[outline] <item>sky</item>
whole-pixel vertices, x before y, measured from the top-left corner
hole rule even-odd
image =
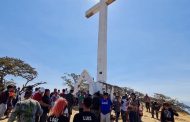
[[[132,88],[141,92],[153,95],[153,93],[161,93],[178,99],[190,105],[190,29],[190,0],[116,0],[113,4],[109,5],[108,10],[108,83],[120,86],[126,86]],[[98,33],[98,13],[89,19],[85,18],[85,12],[99,1],[97,0],[0,0],[0,57],[6,56],[19,58],[28,63],[38,71],[38,77],[32,82],[44,81],[49,82],[43,87],[54,88],[61,88],[65,87],[61,78],[66,73],[75,73],[80,74],[86,68],[91,76],[96,78]],[[20,85],[26,81],[18,77],[16,83]]]

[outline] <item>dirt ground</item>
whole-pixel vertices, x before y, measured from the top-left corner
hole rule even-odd
[[[177,117],[175,117],[175,122],[190,122],[190,115],[179,113],[179,116]],[[151,119],[151,114],[145,111],[142,113],[144,114],[143,119],[142,117],[143,122],[161,122],[159,120],[152,118]]]
[[[176,121],[174,122],[190,122],[190,115],[185,114],[181,113],[179,113],[179,117],[175,117],[175,119]],[[151,119],[151,114],[145,111],[143,113],[142,121],[145,122],[159,122],[159,120],[152,118]],[[78,111],[73,110],[73,114],[71,118],[71,122],[73,121],[73,118],[76,113],[78,113]],[[0,122],[7,122],[7,119],[3,120],[0,120]],[[121,118],[119,121],[120,122],[122,122]]]

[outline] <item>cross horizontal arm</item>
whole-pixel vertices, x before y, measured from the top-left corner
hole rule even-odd
[[[101,3],[100,2],[98,3],[87,11],[86,13],[86,17],[89,18],[95,14],[100,10],[100,7]]]
[[[116,0],[106,0],[107,5],[109,5],[115,1]]]
[[[98,3],[87,11],[85,16],[88,18],[89,18],[95,14],[100,10],[101,2]],[[115,1],[116,0],[104,0],[107,5],[109,5]]]

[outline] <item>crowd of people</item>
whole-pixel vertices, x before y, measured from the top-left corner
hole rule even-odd
[[[174,116],[179,116],[179,114],[172,108],[172,104],[168,102],[161,101],[151,100],[151,98],[146,94],[144,98],[145,105],[146,107],[146,111],[150,113],[151,113],[152,118],[155,118],[155,114],[156,115],[156,119],[159,120],[161,121],[159,122],[175,122]],[[160,112],[160,116],[159,118],[159,114]]]
[[[163,105],[156,101],[151,100],[151,99],[147,94],[142,100],[134,93],[126,94],[121,96],[119,93],[114,93],[112,99],[109,94],[105,92],[103,93],[97,92],[92,95],[84,91],[80,91],[74,95],[72,88],[68,93],[67,89],[62,89],[62,91],[56,89],[52,92],[48,89],[44,89],[43,87],[37,88],[36,87],[34,92],[32,86],[27,86],[21,95],[20,89],[10,84],[5,91],[0,94],[0,119],[4,116],[8,117],[8,122],[12,122],[16,120],[16,118],[18,122],[70,122],[73,109],[74,106],[78,106],[79,111],[80,112],[74,115],[73,122],[118,122],[121,116],[122,122],[142,122],[143,110],[143,103],[145,103],[146,109],[152,116],[153,119],[155,114],[157,119],[161,122],[174,122],[174,115],[178,116],[177,112],[174,110],[168,102],[164,102]],[[159,110],[160,111],[160,118],[159,115]]]

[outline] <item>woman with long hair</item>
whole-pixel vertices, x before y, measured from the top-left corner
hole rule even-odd
[[[69,121],[68,117],[64,116],[64,112],[67,106],[67,104],[68,104],[66,99],[62,98],[58,98],[55,103],[53,107],[50,112],[50,115],[48,119],[48,122],[69,122]]]

